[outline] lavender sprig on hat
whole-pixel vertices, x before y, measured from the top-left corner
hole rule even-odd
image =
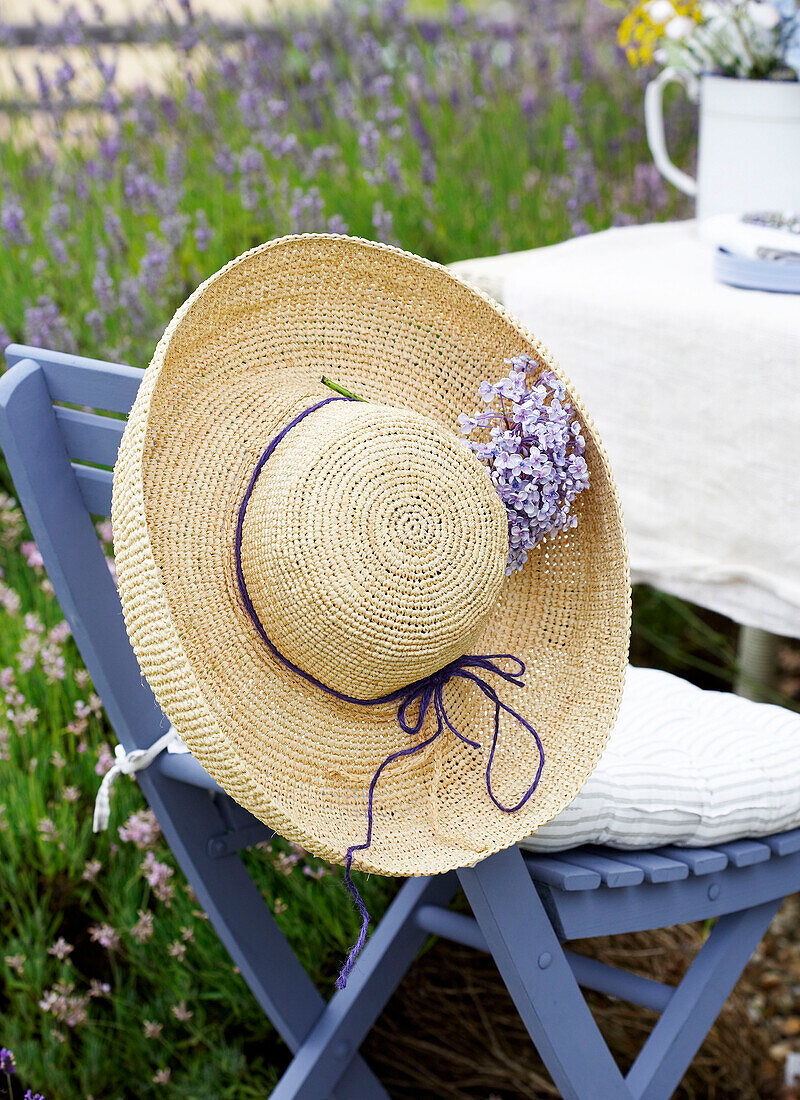
[[[468,436],[479,430],[489,429],[489,441],[465,440],[466,444],[489,468],[493,483],[507,510],[509,523],[509,551],[506,575],[523,568],[528,558],[528,552],[546,536],[577,525],[577,517],[571,513],[572,502],[590,483],[585,456],[585,441],[562,382],[550,371],[540,371],[540,365],[526,354],[506,360],[510,367],[509,374],[494,384],[484,380],[478,392],[487,409],[472,416],[461,413],[458,418],[462,433]]]

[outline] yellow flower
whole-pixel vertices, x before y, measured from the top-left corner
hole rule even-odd
[[[634,67],[651,63],[656,49],[664,37],[664,29],[669,20],[677,16],[687,16],[697,23],[703,22],[699,0],[671,0],[669,11],[663,10],[668,6],[661,3],[654,4],[651,0],[640,0],[630,12],[624,17],[619,26],[617,38],[619,45],[624,48],[629,63]],[[656,15],[667,16],[656,21],[653,17],[654,9]]]

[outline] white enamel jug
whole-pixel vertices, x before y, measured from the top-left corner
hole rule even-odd
[[[648,143],[656,165],[664,177],[687,194],[696,196],[696,214],[699,219],[715,214],[763,210],[800,212],[800,81],[763,81],[707,75],[698,78],[689,72],[668,68],[646,87],[645,98],[645,118]],[[662,93],[669,82],[679,82],[700,109],[697,181],[676,167],[670,159],[665,142]]]

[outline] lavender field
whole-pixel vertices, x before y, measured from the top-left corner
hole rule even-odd
[[[400,1],[371,4],[338,3],[318,14],[283,21],[227,43],[207,20],[193,20],[188,3],[176,8],[169,36],[175,60],[161,86],[118,87],[114,49],[86,42],[90,29],[67,11],[62,24],[47,28],[42,56],[5,93],[16,109],[3,119],[0,296],[4,330],[13,338],[145,364],[169,314],[195,284],[245,248],[283,233],[328,230],[395,242],[441,262],[544,244],[606,226],[675,215],[676,204],[652,166],[643,138],[640,82],[622,62],[614,44],[614,21],[601,6],[535,1],[504,5],[500,14],[471,15],[459,4],[435,17],[414,18]]]
[[[653,169],[643,135],[640,76],[629,71],[614,43],[615,14],[597,2],[525,0],[500,5],[336,3],[298,14],[279,8],[269,23],[234,36],[181,1],[136,31],[170,55],[161,80],[121,80],[117,47],[103,42],[101,13],[87,23],[69,7],[41,29],[32,62],[18,66],[19,30],[0,25],[3,82],[0,124],[0,346],[14,340],[145,366],[172,311],[200,281],[247,247],[285,233],[326,230],[388,241],[443,262],[546,244],[613,225],[673,217],[687,212]],[[93,837],[90,812],[99,777],[110,767],[113,735],[60,613],[5,472],[0,502],[0,679],[7,713],[0,730],[0,1045],[14,1051],[17,1071],[7,1078],[15,1097],[29,1087],[53,1100],[171,1097],[246,1100],[267,1095],[288,1058],[188,889],[134,783],[119,781],[110,833]],[[356,932],[357,918],[336,872],[282,841],[247,856],[282,926],[315,979],[328,987]],[[663,663],[687,662],[693,645],[732,665],[729,639],[676,611],[665,625],[665,606],[639,600],[641,634],[660,615]],[[358,886],[377,917],[394,887],[375,878]],[[690,119],[676,114],[673,146],[690,157]],[[109,525],[98,528],[112,567]]]

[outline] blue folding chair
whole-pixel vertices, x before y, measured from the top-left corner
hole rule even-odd
[[[387,1092],[358,1053],[363,1040],[430,933],[491,953],[532,1039],[563,1096],[583,1100],[656,1100],[672,1094],[784,897],[800,888],[800,829],[756,841],[743,840],[704,850],[670,848],[633,852],[587,847],[552,856],[526,854],[516,847],[494,855],[470,870],[406,882],[362,953],[346,987],[326,1004],[293,954],[237,853],[271,835],[269,830],[231,800],[190,755],[162,754],[138,776],[142,788],[185,874],[254,995],[296,1056],[272,1095],[276,1099],[387,1098]],[[125,422],[115,417],[77,410],[74,406],[127,414],[142,376],[140,369],[13,345],[5,351],[10,368],[0,380],[0,438],[16,488],[56,594],[121,744],[128,751],[147,748],[166,730],[165,720],[141,674],[125,632],[120,603],[90,517],[110,514],[112,469]],[[702,949],[677,989],[565,950],[565,941],[711,919],[718,918]],[[623,1078],[596,1025],[579,987],[596,990],[660,1012],[660,1018],[630,1072]],[[460,884],[466,894],[473,916],[447,909]]]

